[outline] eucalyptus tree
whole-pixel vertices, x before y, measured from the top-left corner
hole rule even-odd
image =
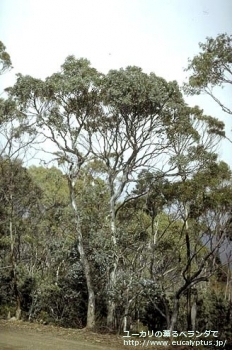
[[[137,195],[147,191],[147,195],[129,203],[124,207],[130,206],[144,211],[152,219],[146,221],[147,227],[143,233],[144,241],[148,243],[146,247],[146,254],[143,258],[144,264],[143,277],[145,281],[142,296],[146,296],[150,302],[150,306],[160,313],[165,320],[165,328],[173,330],[180,317],[178,317],[180,305],[183,305],[183,298],[187,298],[181,318],[186,315],[186,328],[190,329],[196,327],[197,317],[197,285],[203,288],[203,284],[207,283],[210,278],[218,272],[217,256],[223,257],[228,225],[227,225],[231,204],[231,172],[225,163],[213,160],[200,167],[185,179],[175,179],[171,181],[158,181],[157,174],[142,172],[139,177],[139,181],[135,191]],[[152,231],[152,222],[156,223]],[[149,246],[153,248],[148,250]]]
[[[29,158],[30,153],[34,140],[34,136],[31,132],[32,126],[29,126],[27,118],[17,109],[15,104],[13,100],[9,98],[0,98],[0,156],[6,157],[17,158],[22,159],[27,152],[27,158]],[[0,75],[9,70],[12,66],[10,55],[6,52],[6,48],[0,40]]]
[[[180,189],[177,209],[180,215],[179,219],[183,222],[181,233],[185,238],[186,260],[186,265],[183,271],[183,277],[185,281],[184,286],[180,287],[181,292],[178,297],[186,290],[187,300],[187,313],[188,329],[191,329],[191,287],[202,280],[200,276],[205,262],[210,258],[211,254],[205,254],[204,263],[201,268],[199,267],[197,274],[192,273],[192,264],[198,253],[195,251],[194,255],[192,245],[199,243],[199,236],[204,234],[204,229],[194,226],[195,233],[192,237],[189,220],[190,204],[197,202],[197,192],[200,196],[205,191],[201,188],[198,193],[197,188],[197,184],[194,185],[194,175],[215,164],[217,157],[216,151],[217,146],[224,134],[224,124],[216,119],[209,116],[205,116],[201,110],[197,107],[192,108],[186,107],[177,108],[176,113],[176,118],[180,118],[180,123],[172,125],[169,129],[170,149],[171,156],[170,161],[172,165],[175,164],[178,170],[178,174],[173,185]],[[179,300],[176,297],[176,312],[173,312],[171,324],[172,329],[173,323],[177,316],[177,312]],[[191,192],[192,185],[196,189]]]
[[[190,95],[204,93],[208,94],[222,109],[225,112],[231,115],[232,111],[231,105],[224,102],[217,97],[217,93],[215,87],[231,87],[232,81],[232,35],[225,34],[220,34],[215,38],[207,37],[205,43],[199,43],[199,45],[201,52],[192,59],[190,60],[186,71],[190,72],[189,82],[184,87],[185,92]]]
[[[102,94],[104,114],[98,123],[97,131],[93,136],[93,155],[103,163],[105,178],[110,192],[109,209],[109,227],[111,238],[111,262],[108,268],[108,310],[107,323],[109,327],[114,327],[115,299],[115,288],[119,275],[118,266],[122,253],[120,249],[120,232],[117,221],[117,214],[124,204],[131,196],[131,189],[136,181],[138,173],[144,168],[156,169],[162,167],[168,148],[169,141],[167,135],[167,119],[172,111],[172,103],[184,104],[183,99],[176,82],[168,82],[152,73],[148,75],[138,67],[127,67],[126,69],[112,70],[106,75],[102,82]]]
[[[35,210],[38,209],[39,199],[41,195],[40,189],[33,182],[28,173],[26,168],[23,168],[21,161],[0,157],[0,211],[1,215],[0,226],[0,249],[1,273],[8,277],[10,282],[8,287],[9,293],[15,303],[15,315],[18,320],[21,315],[22,304],[21,285],[27,276],[24,266],[25,261],[31,260],[30,235],[33,240],[33,234],[31,234],[33,218],[32,217]]]
[[[48,168],[32,166],[28,170],[31,177],[41,191],[41,196],[37,213],[34,214],[34,218],[36,229],[36,237],[31,241],[32,249],[34,251],[31,264],[27,267],[31,276],[36,275],[36,270],[40,271],[40,277],[42,280],[45,275],[49,276],[51,283],[58,285],[61,271],[66,269],[65,258],[68,256],[67,252],[74,239],[75,238],[71,236],[74,228],[71,221],[72,216],[69,204],[68,185],[64,174],[58,169],[54,167]]]
[[[32,127],[24,115],[18,111],[14,102],[10,99],[2,99],[0,102],[0,155],[7,158],[24,160],[24,162],[30,161],[34,157],[36,153],[35,146],[35,136],[33,132],[31,132]]]
[[[82,303],[80,293],[74,285],[79,286],[80,282],[77,283],[75,276],[76,270],[76,266],[78,266],[79,277],[84,285],[83,290],[86,294],[86,286],[80,262],[80,258],[76,249],[77,248],[75,226],[72,209],[70,203],[68,184],[66,179],[67,175],[63,174],[59,168],[53,167],[48,168],[40,166],[31,166],[28,171],[33,180],[40,189],[41,195],[38,206],[34,212],[34,219],[31,223],[31,234],[28,240],[28,245],[30,245],[31,255],[25,264],[28,274],[34,283],[33,288],[30,294],[30,301],[27,312],[29,320],[39,318],[46,322],[48,319],[60,325],[67,325],[68,320],[73,325],[77,325],[80,319],[80,315],[77,310],[79,304],[78,299]],[[71,304],[67,303],[71,294],[73,298]],[[84,318],[86,321],[86,314]]]
[[[4,270],[10,268],[10,286],[12,286],[13,299],[16,301],[16,318],[19,319],[21,314],[22,300],[20,289],[20,271],[22,268],[22,261],[28,251],[27,240],[26,238],[29,231],[29,223],[32,216],[33,206],[38,204],[38,199],[40,195],[40,191],[34,184],[26,170],[23,166],[22,159],[31,147],[34,140],[34,135],[29,131],[27,119],[16,107],[15,103],[11,98],[6,99],[0,98],[0,156],[1,188],[0,192],[1,202],[1,218],[0,222],[1,230],[1,250],[2,260],[5,265],[0,267]],[[4,44],[0,41],[0,75],[12,67],[10,57],[6,50]]]
[[[159,277],[159,270],[170,280],[180,279],[176,286],[180,286],[174,292],[174,301],[172,316],[170,315],[167,306],[162,314],[166,318],[168,327],[173,328],[177,319],[180,298],[185,292],[187,300],[188,330],[191,326],[191,287],[203,279],[203,269],[215,248],[203,256],[204,245],[201,239],[205,233],[202,221],[190,225],[189,213],[197,202],[207,190],[200,186],[195,179],[196,174],[216,165],[217,156],[215,152],[220,139],[224,136],[224,127],[223,123],[214,118],[207,116],[197,107],[191,108],[183,104],[173,104],[172,114],[166,116],[167,129],[169,160],[171,168],[176,169],[175,173],[163,175],[158,172],[154,173],[145,171],[141,171],[135,193],[142,197],[134,203],[144,209],[151,219],[149,248],[150,253],[150,277],[162,291],[171,289],[163,279]],[[174,251],[171,255],[172,259],[166,257],[162,268],[159,259],[159,246],[165,243],[165,238],[169,233],[174,245],[179,242]],[[202,258],[204,262],[197,271],[195,261]],[[167,215],[167,226],[160,219],[164,213]],[[229,176],[229,170],[225,168],[224,176]],[[205,213],[209,208],[204,207]],[[153,306],[157,306],[153,300]],[[171,265],[166,264],[169,260]],[[170,265],[175,266],[173,270]],[[183,279],[184,283],[179,282]],[[146,194],[143,198],[142,194]]]
[[[101,113],[101,107],[99,103],[99,97],[98,86],[101,80],[101,76],[95,69],[91,67],[89,61],[82,59],[77,60],[73,56],[69,56],[61,67],[61,71],[52,75],[44,81],[27,76],[18,75],[17,81],[14,87],[8,90],[10,94],[18,104],[20,111],[27,115],[28,120],[35,125],[38,133],[44,137],[54,152],[50,151],[67,175],[70,197],[70,202],[73,209],[76,227],[76,235],[78,242],[78,249],[86,280],[88,289],[88,304],[87,327],[92,328],[95,324],[95,297],[88,258],[85,252],[81,227],[82,218],[80,208],[78,208],[75,193],[75,186],[83,166],[90,159],[92,144],[91,138],[96,119]]]
[[[229,179],[231,175],[228,166],[221,164],[215,162],[200,170],[194,174],[192,178],[184,181],[177,181],[173,186],[176,193],[176,198],[174,201],[179,218],[180,225],[179,234],[181,238],[183,251],[181,255],[181,263],[182,267],[179,281],[176,285],[176,289],[174,293],[174,301],[170,327],[173,331],[174,326],[177,321],[180,298],[185,294],[187,299],[187,321],[188,329],[193,328],[195,323],[193,315],[196,311],[195,297],[191,292],[193,287],[195,287],[202,282],[207,282],[216,269],[215,259],[217,255],[219,247],[223,243],[225,236],[224,232],[226,212],[228,212],[229,202],[231,191],[228,186],[224,181]],[[220,176],[214,172],[216,168]],[[228,207],[225,212],[225,205]]]

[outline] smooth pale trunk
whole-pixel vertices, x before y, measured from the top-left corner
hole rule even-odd
[[[18,289],[17,272],[16,273],[17,268],[15,260],[14,251],[14,244],[13,225],[12,220],[10,220],[9,226],[11,245],[11,262],[12,266],[13,280],[14,292],[16,299],[16,307],[15,316],[16,320],[20,320],[21,314],[21,303],[20,294]],[[12,199],[12,194],[11,196],[11,201]],[[13,212],[12,215],[13,217]]]
[[[196,301],[194,301],[191,309],[191,323],[192,331],[195,331],[196,327],[196,322],[197,310],[197,306]]]
[[[80,255],[80,259],[82,264],[86,281],[88,293],[88,300],[87,321],[86,328],[90,328],[90,329],[95,327],[95,295],[94,290],[92,284],[91,272],[89,263],[84,250],[83,239],[80,224],[80,219],[77,208],[74,191],[75,183],[73,181],[70,187],[71,193],[70,192],[71,198],[71,202],[75,215],[76,228],[77,232],[78,242],[78,250]]]
[[[113,301],[111,296],[108,297],[107,306],[107,327],[114,329],[115,323],[115,308],[116,306],[114,301]],[[110,204],[111,212],[111,237],[114,249],[115,248],[116,249],[117,242],[116,241],[116,234],[115,213],[115,204],[113,199],[111,198]],[[116,274],[118,262],[117,260],[117,256],[114,256],[113,268],[111,270],[109,274],[108,290],[110,291],[114,291],[116,283]]]
[[[176,297],[174,301],[173,313],[172,314],[170,324],[170,328],[169,328],[172,334],[172,331],[174,331],[174,327],[175,327],[177,321],[179,310],[179,298]]]

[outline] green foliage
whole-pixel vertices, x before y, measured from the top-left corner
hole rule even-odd
[[[187,70],[193,71],[193,74],[190,78],[190,83],[191,87],[195,88],[198,93],[203,89],[210,85],[213,87],[216,86],[220,86],[225,83],[232,83],[227,77],[228,74],[231,74],[232,54],[232,36],[225,34],[219,34],[215,39],[207,37],[205,43],[200,43],[199,46],[202,51],[199,55],[194,57],[192,61],[190,61]]]
[[[181,100],[181,95],[178,86],[176,82],[168,83],[162,78],[158,77],[153,73],[149,75],[143,72],[141,68],[133,66],[133,67],[130,66],[125,69],[120,69],[119,71],[111,70],[107,75],[104,82],[105,102],[115,107],[122,116],[129,115],[134,116],[151,115],[155,116],[160,113],[164,105],[170,102],[171,99],[176,99]]]
[[[221,293],[211,289],[210,291],[205,291],[204,295],[202,295],[198,302],[198,311],[199,315],[198,322],[198,328],[201,332],[206,329],[213,329],[218,330],[221,338],[227,339],[228,343],[232,336],[230,327],[231,321],[230,317],[231,311],[231,306],[230,302],[226,301]]]
[[[0,209],[2,217],[0,229],[2,233],[2,237],[6,237],[9,232],[8,226],[11,221],[14,226],[14,231],[18,237],[26,233],[26,227],[30,221],[34,208],[37,204],[37,201],[41,194],[39,188],[35,186],[28,173],[26,168],[23,168],[21,162],[16,160],[12,161],[8,158],[0,158],[1,189],[0,193],[1,203]]]
[[[12,63],[11,62],[10,55],[6,52],[6,48],[4,44],[0,41],[0,75],[7,70],[11,68]]]
[[[220,34],[215,39],[207,37],[205,43],[200,43],[199,45],[201,52],[191,60],[189,60],[189,64],[186,70],[190,72],[189,83],[184,85],[184,91],[188,94],[200,94],[201,92],[205,92],[211,96],[222,108],[222,110],[229,114],[232,114],[231,108],[229,106],[225,106],[213,93],[213,88],[218,86],[221,87],[232,84],[232,35],[224,34]]]

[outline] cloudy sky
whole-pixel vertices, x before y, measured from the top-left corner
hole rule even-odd
[[[89,59],[94,67],[105,74],[110,69],[136,65],[141,67],[148,73],[152,71],[168,80],[177,80],[181,85],[188,74],[182,70],[187,66],[188,57],[192,57],[199,52],[198,42],[204,42],[207,36],[215,37],[220,33],[232,34],[232,0],[226,0],[62,0],[0,0],[0,39],[5,45],[12,58],[14,69],[10,72],[3,75],[0,82],[0,93],[6,87],[14,83],[16,73],[28,74],[39,78],[43,78],[57,71],[68,55],[73,55]],[[224,114],[216,104],[206,96],[200,96],[186,99],[190,105],[198,105],[204,109],[205,113],[223,120],[226,124],[228,136],[231,136],[232,118]],[[226,140],[221,146],[220,154],[232,167],[232,145]],[[228,104],[231,102],[232,90],[218,90],[219,97]]]

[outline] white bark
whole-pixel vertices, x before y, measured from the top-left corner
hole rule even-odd
[[[70,188],[70,192],[71,204],[74,212],[75,218],[76,228],[76,232],[78,240],[78,250],[80,255],[80,259],[83,267],[84,273],[86,280],[88,292],[88,303],[87,318],[87,322],[86,327],[91,329],[95,327],[95,295],[92,283],[91,271],[89,263],[84,249],[83,238],[81,230],[80,220],[81,220],[78,210],[75,197],[75,190],[74,192],[76,180],[73,180],[69,182]]]

